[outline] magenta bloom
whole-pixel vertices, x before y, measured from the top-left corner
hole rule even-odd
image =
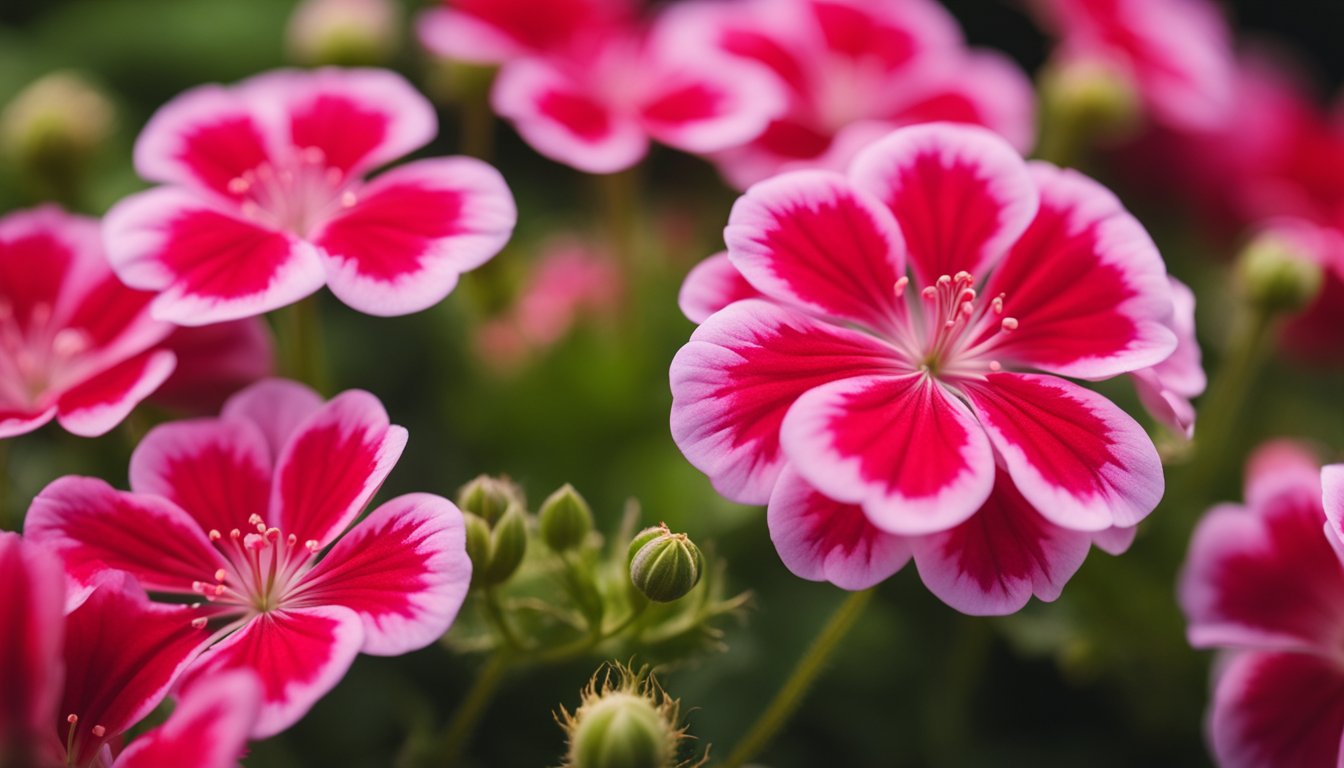
[[[260,382],[229,400],[220,418],[169,423],[150,431],[131,458],[131,492],[119,492],[97,479],[67,476],[52,483],[35,499],[24,525],[30,539],[61,551],[72,574],[81,580],[109,568],[130,572],[150,591],[197,597],[196,623],[216,628],[217,642],[188,673],[188,689],[233,668],[252,669],[263,680],[262,708],[252,735],[263,738],[288,728],[341,679],[358,652],[394,656],[429,645],[448,629],[464,599],[470,578],[461,513],[449,500],[426,494],[409,494],[388,501],[351,527],[398,459],[406,441],[406,430],[390,424],[381,404],[367,392],[348,391],[324,404],[315,393],[289,381]]]
[[[1235,66],[1231,35],[1218,7],[1206,0],[1035,0],[1034,5],[1044,27],[1061,40],[1056,55],[1064,64],[1081,61],[1107,68],[1128,80],[1152,117],[1163,124],[1186,130],[1206,130],[1221,127],[1241,115],[1233,113]]]
[[[586,46],[634,23],[638,12],[636,0],[443,0],[440,7],[424,12],[417,28],[422,42],[433,52],[447,58],[485,64],[503,64],[515,59],[534,56],[565,57],[581,55]]]
[[[426,144],[437,132],[433,106],[398,75],[378,70],[272,71],[231,87],[208,85],[183,93],[158,111],[136,141],[135,164],[142,177],[166,185],[126,198],[107,214],[103,235],[114,270],[130,286],[159,293],[150,306],[155,317],[188,326],[256,315],[294,302],[327,285],[345,304],[371,315],[396,315],[419,311],[438,302],[454,288],[460,274],[492,258],[509,238],[516,218],[512,196],[497,170],[465,156],[414,161],[365,181],[365,173]]]
[[[1344,606],[1338,598],[1344,591],[1344,528],[1344,464],[1320,468],[1314,456],[1299,446],[1282,442],[1263,446],[1248,463],[1245,505],[1224,504],[1210,510],[1196,530],[1180,581],[1179,598],[1189,623],[1188,637],[1194,647],[1227,649],[1217,665],[1208,733],[1217,760],[1223,766],[1330,766],[1344,761],[1344,667],[1339,654],[1344,635]]]
[[[237,763],[256,712],[259,693],[254,675],[239,672],[210,681],[183,699],[167,723],[142,735],[114,759],[125,732],[157,707],[184,669],[209,642],[209,634],[192,624],[193,611],[189,607],[152,604],[134,582],[116,573],[96,580],[88,591],[67,597],[65,577],[59,558],[12,533],[0,532],[0,578],[7,587],[0,595],[0,617],[6,630],[0,637],[0,753],[8,765],[40,768],[106,766],[113,768],[227,768]]]
[[[847,176],[821,171],[792,172],[754,186],[735,204],[726,233],[728,261],[763,298],[740,300],[706,318],[671,364],[672,432],[681,450],[725,496],[743,503],[768,503],[771,534],[787,565],[800,575],[856,589],[881,581],[913,555],[925,583],[948,604],[973,614],[1018,610],[1033,593],[1052,600],[1095,540],[1110,550],[1119,550],[1163,494],[1162,470],[1152,441],[1132,419],[1104,398],[1061,377],[1102,379],[1159,364],[1173,353],[1172,296],[1161,258],[1143,229],[1105,189],[1081,175],[1040,163],[1026,164],[1005,141],[981,128],[938,124],[901,129],[859,153]],[[696,299],[692,285],[681,301],[695,312],[716,302]],[[705,279],[699,285],[732,285],[732,281]]]
[[[968,49],[953,17],[934,1],[874,2],[870,0],[741,0],[688,4],[673,11],[669,23],[680,48],[715,50],[741,61],[757,64],[773,75],[788,96],[788,108],[755,140],[714,155],[727,180],[740,188],[788,169],[821,168],[842,171],[861,147],[900,126],[935,121],[963,122],[985,126],[1004,136],[1023,153],[1034,143],[1034,100],[1030,82],[1016,65],[998,53]]]

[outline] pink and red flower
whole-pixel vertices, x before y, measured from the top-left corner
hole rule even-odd
[[[254,675],[244,672],[215,678],[181,699],[177,712],[163,725],[141,736],[115,758],[125,732],[153,710],[209,640],[209,634],[193,624],[192,608],[150,603],[141,588],[122,574],[109,574],[94,581],[87,590],[66,596],[66,579],[58,557],[14,534],[0,531],[0,575],[6,587],[0,600],[0,616],[6,629],[0,639],[0,756],[7,765],[53,768],[59,766],[129,768],[225,768],[236,764],[257,711],[259,691]]]
[[[744,503],[768,503],[771,534],[787,565],[800,575],[856,589],[882,580],[913,555],[925,583],[947,603],[973,614],[1017,611],[1032,594],[1053,600],[1094,541],[1110,551],[1121,550],[1162,495],[1163,476],[1155,448],[1145,432],[1112,402],[1060,376],[1097,380],[1144,369],[1169,359],[1176,347],[1171,290],[1161,258],[1142,227],[1105,188],[1076,173],[1022,160],[1004,140],[979,127],[935,124],[901,129],[859,153],[847,176],[821,171],[792,172],[755,185],[735,204],[726,232],[728,251],[687,285],[681,303],[697,315],[725,301],[701,289],[744,293],[725,269],[735,268],[759,297],[739,300],[708,316],[672,362],[672,433],[680,448],[726,497]]]
[[[1179,598],[1188,621],[1188,638],[1195,647],[1226,649],[1217,666],[1208,733],[1218,763],[1228,766],[1338,765],[1344,756],[1344,608],[1338,599],[1344,588],[1344,464],[1321,468],[1313,454],[1298,445],[1279,441],[1260,448],[1248,463],[1245,505],[1227,504],[1212,508],[1196,529],[1180,581]]]
[[[131,492],[116,491],[97,478],[67,477],[53,482],[35,499],[24,525],[29,538],[61,552],[74,578],[83,582],[110,568],[129,573],[151,592],[197,597],[192,621],[213,628],[217,641],[187,672],[187,692],[230,669],[250,669],[262,679],[262,704],[253,736],[269,736],[290,726],[341,679],[357,654],[398,655],[430,644],[449,628],[465,596],[470,577],[461,513],[449,500],[426,494],[408,494],[388,501],[351,527],[392,468],[406,443],[406,430],[391,424],[379,401],[363,391],[348,391],[325,403],[312,391],[291,382],[268,380],[230,398],[220,418],[175,422],[151,430],[130,460]]]
[[[741,0],[737,2],[698,2],[674,9],[669,20],[675,45],[686,50],[709,49],[770,71],[788,96],[788,108],[755,140],[716,154],[714,159],[729,182],[740,188],[785,170],[820,168],[842,171],[860,148],[896,127],[938,120],[983,125],[1005,136],[1019,151],[1027,151],[1034,141],[1034,99],[1029,81],[1015,64],[997,53],[967,49],[954,18],[934,1],[870,2],[863,0]]]
[[[419,311],[438,302],[454,288],[460,274],[492,258],[509,238],[517,216],[512,197],[499,172],[479,161],[463,157],[420,159],[365,181],[365,173],[423,146],[435,136],[436,120],[431,104],[398,75],[381,70],[325,69],[265,73],[232,87],[206,85],[181,94],[158,111],[136,141],[135,164],[142,177],[165,185],[127,198],[108,212],[103,233],[113,268],[129,286],[158,293],[150,307],[155,317],[188,326],[256,315],[295,302],[326,285],[346,304],[371,315],[395,315]]]

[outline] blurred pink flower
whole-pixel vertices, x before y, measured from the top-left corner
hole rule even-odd
[[[695,271],[682,293],[682,306],[703,322],[671,364],[672,433],[682,451],[730,500],[767,505],[771,533],[783,560],[798,575],[856,590],[888,577],[913,555],[923,580],[942,600],[967,613],[1015,612],[1032,596],[1053,600],[1093,543],[1120,552],[1163,493],[1162,471],[1152,441],[1129,416],[1105,399],[1060,377],[1104,379],[1167,361],[1177,346],[1171,291],[1161,258],[1143,228],[1108,191],[1086,177],[1042,163],[1026,164],[1004,140],[979,127],[936,124],[901,129],[859,153],[847,176],[821,171],[791,172],[754,186],[735,205],[725,234],[729,250]],[[750,297],[727,304],[718,292]]]
[[[1340,747],[1344,731],[1344,662],[1339,655],[1344,644],[1344,567],[1341,523],[1344,519],[1344,464],[1320,468],[1317,459],[1302,446],[1276,441],[1260,448],[1248,463],[1244,505],[1226,504],[1212,508],[1197,527],[1180,580],[1179,599],[1188,621],[1188,639],[1195,647],[1226,649],[1216,668],[1208,732],[1216,759],[1223,766],[1279,766],[1336,765],[1344,758]]]
[[[1168,323],[1177,340],[1176,348],[1168,358],[1152,366],[1131,373],[1141,404],[1157,421],[1177,434],[1190,438],[1194,435],[1196,414],[1191,400],[1205,392],[1207,378],[1202,365],[1202,354],[1195,335],[1195,296],[1189,287],[1174,278],[1169,277],[1174,311]]]
[[[564,58],[582,55],[590,45],[633,24],[638,15],[638,0],[443,0],[439,6],[422,14],[417,27],[421,41],[431,51],[443,57],[483,64],[503,64],[519,58],[535,56]]]
[[[206,326],[177,328],[162,342],[162,347],[173,352],[178,360],[173,373],[151,397],[150,402],[193,414],[217,413],[228,397],[247,386],[274,373],[274,346],[269,328],[262,318],[247,318]]]
[[[740,189],[782,171],[816,167],[842,171],[862,147],[898,126],[942,120],[983,125],[1003,135],[1018,151],[1028,151],[1034,141],[1034,98],[1029,80],[1012,61],[998,53],[968,49],[953,17],[933,1],[871,2],[865,0],[702,0],[673,7],[665,23],[677,49],[710,50],[761,66],[773,75],[787,95],[788,107],[756,140],[715,154],[714,159],[729,182]]]
[[[139,737],[116,758],[125,732],[157,707],[179,676],[209,641],[209,634],[192,624],[192,608],[150,603],[141,588],[123,574],[109,574],[93,582],[90,589],[68,597],[60,559],[13,533],[0,532],[0,578],[7,587],[0,595],[0,616],[6,631],[0,635],[0,752],[7,765],[41,768],[103,766],[114,768],[226,768],[237,764],[256,713],[260,693],[255,676],[245,672],[222,676],[184,697],[169,721]]]
[[[228,401],[220,418],[174,422],[157,427],[145,437],[130,460],[131,492],[119,492],[97,478],[65,477],[53,482],[35,499],[25,521],[26,536],[61,553],[72,576],[83,582],[111,568],[126,571],[151,591],[206,600],[191,609],[194,624],[213,627],[215,643],[187,672],[186,692],[230,669],[250,669],[262,678],[261,710],[251,735],[260,738],[288,729],[340,680],[358,653],[397,655],[432,644],[449,628],[464,598],[470,578],[461,513],[446,498],[414,493],[390,500],[352,526],[397,461],[407,438],[405,429],[391,424],[379,401],[366,392],[348,391],[325,403],[312,391],[291,382],[272,380],[251,386]]]
[[[381,69],[331,69],[272,71],[231,87],[204,85],[178,96],[155,114],[136,141],[135,166],[141,175],[164,186],[130,196],[112,208],[105,219],[104,238],[114,270],[131,287],[158,292],[150,307],[155,317],[188,326],[252,316],[298,301],[326,284],[347,305],[371,315],[396,315],[419,311],[439,301],[454,288],[460,274],[494,257],[510,236],[516,216],[513,198],[497,170],[471,157],[434,158],[412,162],[365,181],[364,173],[425,145],[436,133],[433,106],[399,75]]]

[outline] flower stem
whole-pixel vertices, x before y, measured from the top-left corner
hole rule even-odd
[[[317,294],[282,309],[278,314],[278,323],[283,357],[282,368],[286,376],[307,384],[322,393],[326,393],[328,384],[325,357],[325,344],[323,336]]]
[[[639,202],[638,198],[640,183],[637,165],[624,171],[596,176],[603,210],[605,214],[609,245],[619,263],[623,266],[628,278],[634,274],[639,263]]]
[[[10,478],[10,461],[9,440],[0,440],[0,530],[16,530],[18,521],[14,517],[9,501],[9,497],[11,485]]]
[[[435,765],[448,766],[457,765],[475,730],[511,664],[512,653],[502,649],[494,652],[480,672],[475,681],[450,719],[444,733]]]
[[[494,152],[495,115],[486,95],[483,93],[478,96],[466,99],[461,108],[461,147],[464,154],[489,162]]]
[[[498,593],[492,588],[486,588],[482,594],[487,617],[493,627],[509,652],[515,652],[523,649],[522,643],[510,624],[500,603]]]
[[[722,768],[740,768],[767,747],[777,733],[788,721],[838,645],[859,617],[874,593],[872,588],[851,593],[823,627],[804,656],[799,661],[788,679],[776,694],[774,698],[722,765]]]

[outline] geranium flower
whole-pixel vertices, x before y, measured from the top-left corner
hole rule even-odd
[[[173,373],[151,396],[150,402],[194,414],[217,413],[229,396],[249,385],[275,374],[275,354],[272,336],[263,318],[254,317],[206,326],[176,328],[163,342],[161,346],[176,355],[177,366]]]
[[[1180,581],[1179,598],[1188,621],[1188,638],[1195,647],[1226,649],[1216,667],[1208,733],[1217,762],[1225,766],[1281,766],[1338,765],[1344,736],[1344,664],[1339,657],[1344,634],[1344,608],[1338,598],[1344,588],[1341,535],[1344,518],[1344,464],[1319,468],[1319,463],[1306,448],[1280,441],[1260,448],[1248,463],[1244,505],[1224,504],[1210,510],[1195,531]]]
[[[446,58],[484,64],[503,64],[515,59],[534,56],[563,57],[581,54],[588,43],[634,23],[637,13],[635,0],[443,0],[438,7],[423,12],[416,28],[422,43],[431,51]]]
[[[1131,373],[1141,404],[1159,422],[1177,434],[1189,438],[1193,437],[1196,413],[1191,400],[1203,393],[1207,385],[1207,378],[1202,365],[1202,354],[1195,335],[1195,296],[1189,287],[1174,278],[1170,278],[1173,312],[1168,325],[1177,338],[1176,348],[1169,357],[1155,365]]]
[[[106,766],[113,768],[225,768],[236,764],[256,713],[259,691],[254,675],[239,672],[213,679],[184,698],[168,722],[140,736],[118,756],[123,734],[157,706],[185,668],[208,643],[210,634],[194,625],[192,608],[151,603],[133,580],[116,573],[97,579],[88,591],[66,596],[66,577],[56,556],[12,533],[0,532],[0,576],[7,587],[0,596],[0,615],[6,630],[0,637],[0,756],[7,765],[40,768]]]
[[[1209,130],[1233,120],[1235,64],[1230,31],[1218,8],[1205,0],[1035,0],[1032,4],[1043,27],[1061,40],[1055,56],[1063,67],[1078,61],[1105,68],[1127,79],[1151,116],[1161,123],[1186,130]]]
[[[1029,80],[1013,62],[997,53],[967,49],[954,18],[934,1],[872,2],[865,0],[742,0],[738,2],[698,2],[676,7],[667,23],[679,49],[710,49],[763,67],[773,74],[788,95],[788,108],[755,140],[715,155],[716,162],[728,181],[740,189],[785,170],[820,168],[842,171],[860,148],[900,126],[935,121],[965,122],[992,128],[1025,153],[1034,142],[1034,98]]]
[[[1172,298],[1162,260],[1143,229],[1106,190],[1080,174],[1022,160],[1007,143],[982,128],[938,124],[901,129],[861,152],[846,176],[822,171],[792,172],[754,186],[735,204],[726,233],[728,260],[764,298],[737,301],[706,318],[671,364],[672,433],[680,448],[726,497],[744,503],[768,503],[772,536],[794,572],[854,589],[880,581],[905,562],[892,536],[907,537],[924,580],[944,600],[966,612],[993,613],[1016,611],[1032,593],[1052,600],[1094,540],[1109,550],[1120,551],[1163,493],[1162,472],[1153,443],[1133,419],[1101,396],[1060,377],[1102,379],[1161,363],[1173,353]]]
[[[104,237],[114,270],[130,286],[159,293],[150,307],[155,317],[191,326],[256,315],[294,302],[327,285],[345,304],[371,315],[396,315],[419,311],[438,302],[454,288],[460,274],[490,259],[510,237],[516,216],[513,200],[499,172],[475,159],[459,157],[418,160],[365,181],[366,172],[422,146],[436,135],[433,107],[401,77],[385,70],[331,69],[268,72],[231,87],[206,85],[177,96],[154,115],[137,140],[134,163],[141,176],[166,185],[131,196],[114,206],[105,219]]]
[[[197,597],[196,623],[216,628],[217,643],[188,672],[188,689],[229,669],[251,669],[261,677],[264,698],[253,736],[269,736],[290,726],[340,680],[358,652],[395,656],[430,644],[449,628],[465,596],[470,579],[461,514],[449,500],[426,494],[410,494],[390,500],[351,527],[401,454],[407,431],[390,423],[380,403],[366,392],[348,391],[324,404],[314,392],[288,381],[267,381],[246,389],[228,401],[220,418],[167,423],[149,432],[131,458],[131,492],[121,492],[94,478],[66,477],[53,482],[35,500],[24,523],[28,538],[61,551],[72,574],[82,580],[110,568],[129,572],[152,592]]]

